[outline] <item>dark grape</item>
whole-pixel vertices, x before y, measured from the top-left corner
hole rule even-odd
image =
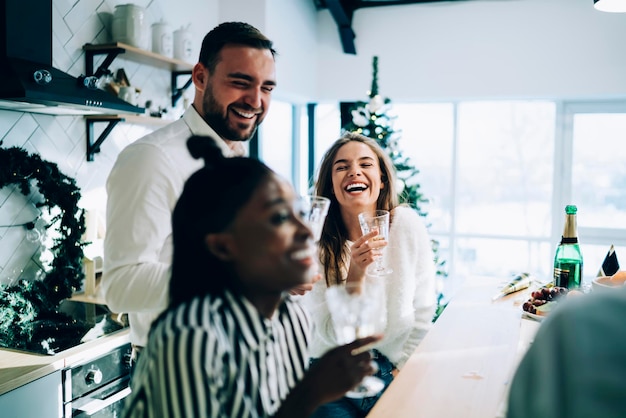
[[[550,286],[548,287],[543,287],[531,292],[531,296],[522,306],[523,310],[532,314],[537,314],[537,307],[544,305],[548,303],[553,303],[563,295],[567,294],[569,290],[567,288],[558,286]]]

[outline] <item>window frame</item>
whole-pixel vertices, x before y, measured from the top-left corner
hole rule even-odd
[[[522,239],[533,245],[546,244],[551,248],[556,248],[560,240],[564,219],[563,208],[571,202],[572,194],[573,144],[573,123],[575,115],[581,113],[626,113],[626,100],[604,100],[592,101],[551,100],[541,99],[555,104],[553,173],[552,184],[553,189],[550,214],[551,225],[549,235],[545,237],[529,236],[525,237],[504,235],[500,236],[492,236],[488,234],[460,233],[456,231],[457,213],[459,209],[457,205],[459,132],[459,106],[466,101],[457,100],[443,102],[452,104],[454,126],[452,130],[451,180],[450,227],[448,231],[431,232],[432,237],[440,241],[446,241],[449,245],[445,258],[449,275],[453,277],[457,274],[455,253],[459,240],[470,239]],[[315,121],[316,102],[305,104],[293,104],[292,136],[293,134],[292,176],[291,180],[298,193],[306,193],[310,191],[310,185],[317,168],[319,156],[315,155],[316,119]],[[579,236],[584,237],[583,245],[614,245],[626,248],[626,228],[592,228],[578,226]],[[550,252],[544,255],[550,264],[554,254]],[[520,99],[500,100],[496,101],[520,101]],[[340,133],[342,127],[338,126],[336,131]],[[592,270],[586,269],[587,277]],[[537,101],[528,98],[522,101]],[[412,103],[403,101],[403,105]],[[432,102],[437,105],[442,102]],[[474,99],[470,102],[481,101]]]

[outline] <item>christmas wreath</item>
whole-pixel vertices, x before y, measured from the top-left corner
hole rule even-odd
[[[56,228],[50,251],[54,255],[42,279],[22,278],[15,284],[0,285],[0,345],[5,347],[52,353],[59,344],[61,339],[79,339],[84,331],[78,323],[59,311],[60,303],[80,288],[84,275],[82,265],[84,244],[81,240],[85,227],[83,210],[78,207],[81,194],[73,179],[60,172],[56,164],[42,160],[38,154],[31,154],[19,147],[3,148],[0,140],[0,189],[14,185],[25,196],[30,196],[33,187],[37,187],[42,200],[35,204],[52,216],[45,228]]]

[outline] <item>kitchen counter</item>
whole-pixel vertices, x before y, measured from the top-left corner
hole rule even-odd
[[[129,342],[129,330],[126,328],[112,334],[85,343],[63,351],[53,356],[32,354],[0,347],[0,395],[54,372],[80,363],[86,360],[97,357]]]
[[[368,418],[394,417],[427,418],[492,418],[505,416],[509,383],[519,361],[532,342],[540,323],[523,318],[521,305],[529,296],[531,289],[526,289],[495,301],[490,298],[509,281],[496,278],[476,278],[467,283],[451,300],[448,306],[369,414]]]

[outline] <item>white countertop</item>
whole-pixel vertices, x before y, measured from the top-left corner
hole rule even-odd
[[[398,418],[438,417],[493,418],[502,416],[506,410],[506,399],[510,380],[519,361],[531,343],[539,326],[539,322],[523,319],[521,304],[527,299],[531,289],[526,289],[495,301],[490,298],[509,281],[496,278],[477,278],[468,282],[452,299],[447,307],[370,413],[367,418],[391,417]]]
[[[31,354],[15,350],[0,348],[0,395],[45,376],[53,372],[82,362],[97,357],[129,342],[129,330],[126,328],[114,333],[63,351],[53,356],[45,355]]]

